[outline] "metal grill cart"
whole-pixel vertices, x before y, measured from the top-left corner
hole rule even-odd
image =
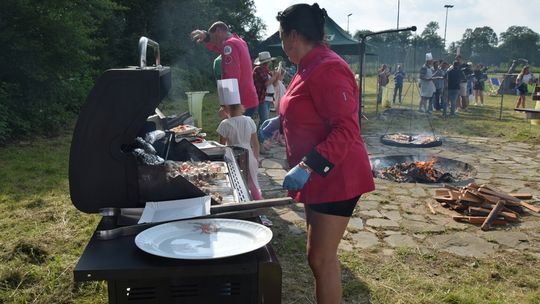
[[[255,251],[233,257],[220,259],[193,261],[171,259],[154,256],[144,252],[135,246],[134,236],[121,237],[111,240],[100,240],[95,234],[86,247],[74,271],[74,277],[76,282],[105,280],[108,284],[108,293],[109,303],[255,303],[281,303],[281,267],[271,246],[267,245]],[[108,223],[109,219],[104,217],[97,229],[104,229],[113,223]]]
[[[144,252],[137,247],[133,239],[137,233],[156,224],[137,224],[146,202],[185,199],[206,196],[205,192],[186,178],[179,176],[173,178],[167,177],[166,161],[220,161],[228,166],[228,177],[235,194],[235,202],[223,204],[213,201],[210,217],[220,217],[256,220],[259,208],[291,203],[290,198],[275,199],[252,202],[246,187],[247,157],[245,148],[219,147],[201,151],[188,141],[166,131],[182,122],[176,118],[149,118],[171,88],[171,68],[160,66],[159,45],[143,36],[139,42],[140,66],[106,71],[97,81],[81,111],[74,131],[70,153],[69,176],[71,200],[76,208],[87,213],[100,213],[103,217],[82,254],[74,270],[75,282],[105,280],[108,284],[109,303],[281,303],[281,267],[270,243],[254,251],[230,257],[204,260],[185,260],[160,257]],[[153,154],[135,153],[136,139],[156,130],[157,126],[164,128],[165,136],[151,145],[143,142],[141,148],[155,150]],[[155,48],[156,65],[150,67],[146,66],[146,49],[148,45]]]

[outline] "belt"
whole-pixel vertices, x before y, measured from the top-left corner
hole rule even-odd
[[[273,97],[274,95],[274,93],[267,93],[266,96],[269,97]]]

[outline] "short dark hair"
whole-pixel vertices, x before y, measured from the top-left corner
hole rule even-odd
[[[279,12],[276,18],[280,23],[282,30],[287,34],[291,32],[291,30],[295,30],[307,39],[308,41],[318,43],[324,41],[324,27],[327,14],[325,9],[321,9],[317,3],[312,4],[314,5],[302,4],[296,4],[289,7],[283,11]]]
[[[218,29],[229,32],[229,28],[224,22],[220,21],[216,21],[218,22],[213,23],[210,27],[208,31],[209,32],[213,33]]]

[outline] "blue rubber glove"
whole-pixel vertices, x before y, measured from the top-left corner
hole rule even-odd
[[[272,136],[274,132],[280,128],[280,121],[279,116],[273,118],[265,120],[261,125],[258,134],[261,141],[261,143]]]
[[[290,190],[298,190],[302,189],[309,178],[310,174],[308,170],[297,165],[298,166],[293,167],[286,175],[284,179],[283,186],[283,188]]]

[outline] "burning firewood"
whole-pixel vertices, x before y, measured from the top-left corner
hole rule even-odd
[[[412,182],[431,183],[454,182],[455,178],[450,173],[441,171],[434,167],[437,160],[435,157],[429,161],[421,161],[398,163],[390,167],[379,170],[379,176],[383,178],[397,182]]]
[[[465,221],[474,224],[480,224],[482,230],[486,231],[490,229],[492,225],[503,225],[511,222],[515,222],[519,221],[519,215],[524,213],[523,208],[526,208],[536,213],[540,213],[540,207],[531,205],[521,200],[523,198],[532,198],[532,194],[518,194],[506,193],[494,187],[484,184],[480,185],[471,183],[464,187],[457,187],[450,185],[444,185],[444,189],[436,189],[434,199],[444,206],[461,214],[452,218],[457,221]]]

